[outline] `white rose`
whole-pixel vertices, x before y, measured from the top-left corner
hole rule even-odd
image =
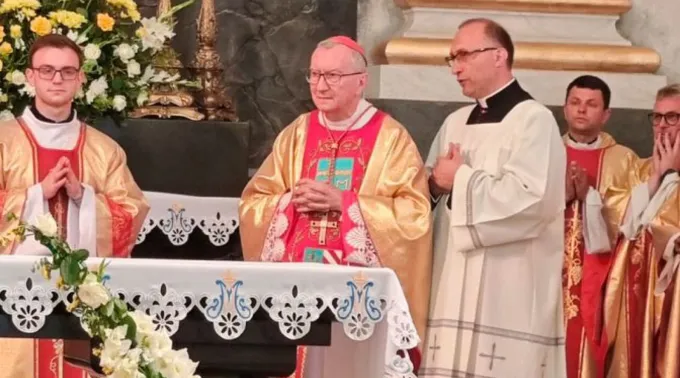
[[[4,111],[0,111],[0,121],[5,121],[14,119],[14,117],[13,113],[8,110],[2,110]]]
[[[107,329],[105,332],[105,336],[100,357],[100,366],[104,368],[113,370],[122,360],[130,349],[133,341],[125,339],[127,332],[127,326],[123,325],[115,328],[116,329]]]
[[[139,93],[139,94],[136,101],[138,106],[142,106],[147,102],[149,98],[149,94],[145,91],[143,91]]]
[[[133,77],[137,76],[141,74],[141,66],[137,61],[133,60],[131,60],[130,62],[129,60],[127,67],[128,77]]]
[[[94,101],[95,98],[106,93],[106,89],[108,89],[108,84],[105,76],[102,76],[90,83],[85,95],[87,103],[90,104]]]
[[[26,78],[24,74],[20,71],[12,71],[10,79],[11,83],[17,86],[21,86],[25,84],[26,82]]]
[[[139,365],[141,353],[141,349],[136,348],[129,351],[119,362],[113,370],[112,374],[108,376],[111,378],[145,378],[144,374],[139,372]]]
[[[115,52],[114,50],[114,55],[118,56],[122,61],[126,63],[130,60],[135,57],[135,51],[129,44],[123,43],[116,47]]]
[[[198,365],[198,363],[192,361],[189,357],[186,348],[178,351],[170,350],[165,354],[163,359],[158,361],[154,361],[151,366],[165,377],[168,378],[173,377],[190,377],[194,376],[195,371]]]
[[[119,111],[119,112],[125,109],[127,105],[127,102],[125,97],[121,95],[117,95],[113,97],[112,103],[114,110]]]
[[[42,234],[48,237],[52,237],[56,235],[58,230],[57,224],[55,220],[50,213],[45,213],[36,217],[35,226]]]
[[[107,290],[98,280],[95,274],[89,272],[83,283],[78,287],[78,296],[83,303],[92,308],[96,309],[110,300],[110,296]]]
[[[85,47],[84,51],[84,55],[87,60],[91,60],[95,61],[99,59],[101,55],[101,50],[97,45],[90,43]]]

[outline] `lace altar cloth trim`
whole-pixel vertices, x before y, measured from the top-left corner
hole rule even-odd
[[[173,245],[179,246],[185,244],[196,227],[200,228],[214,246],[222,246],[227,244],[231,235],[235,232],[239,225],[238,208],[239,198],[215,197],[200,197],[158,192],[144,192],[150,206],[150,211],[137,237],[136,245],[143,243],[147,235],[155,228],[160,229],[168,238]]]
[[[305,336],[324,310],[329,309],[341,325],[346,336],[357,342],[369,342],[371,350],[385,350],[383,377],[415,377],[412,364],[406,351],[416,346],[419,339],[398,279],[392,270],[383,268],[365,268],[309,263],[284,263],[143,259],[111,259],[107,268],[106,286],[133,308],[144,311],[152,317],[157,329],[163,329],[172,335],[178,330],[180,323],[195,306],[204,316],[206,321],[212,323],[215,333],[226,340],[234,340],[242,335],[255,312],[260,308],[266,311],[272,320],[278,323],[281,334],[295,341]],[[4,313],[10,315],[15,329],[27,334],[37,333],[43,326],[46,319],[61,300],[67,306],[73,298],[72,293],[58,291],[55,286],[56,278],[50,284],[37,272],[30,272],[41,256],[0,256],[0,305]],[[93,270],[100,265],[101,259],[91,257],[86,264]],[[387,331],[374,333],[377,326]],[[402,351],[403,358],[397,354]]]

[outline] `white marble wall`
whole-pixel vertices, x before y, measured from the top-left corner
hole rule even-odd
[[[399,9],[393,0],[358,0],[358,40],[371,54],[372,67],[367,96],[372,98],[410,100],[441,101],[470,101],[460,94],[457,85],[445,66],[388,65],[379,53],[384,50],[384,44],[392,38],[401,36],[408,37],[445,38],[453,36],[459,23],[468,18],[483,16],[496,20],[505,26],[516,41],[539,41],[563,43],[593,43],[619,45],[636,45],[652,48],[662,56],[662,66],[658,74],[624,74],[592,72],[606,80],[613,90],[612,106],[635,109],[647,109],[652,105],[656,91],[668,81],[680,81],[680,27],[673,28],[680,11],[680,0],[633,0],[633,9],[617,21],[617,16],[522,13],[453,9],[439,9],[417,8],[406,10]],[[560,105],[563,101],[561,89],[576,76],[586,72],[517,70],[516,75],[538,100],[550,105]]]
[[[680,82],[680,23],[678,19],[680,15],[680,0],[632,0],[633,8],[621,18],[617,24],[617,28],[622,35],[636,45],[652,48],[660,54],[662,63],[659,73],[667,76],[669,82]]]

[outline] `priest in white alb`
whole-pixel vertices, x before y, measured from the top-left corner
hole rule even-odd
[[[148,205],[126,165],[125,153],[113,140],[78,120],[72,102],[84,79],[81,48],[65,36],[53,34],[38,38],[31,47],[28,58],[31,66],[26,73],[27,80],[35,90],[35,101],[16,119],[0,123],[0,234],[5,234],[17,226],[17,221],[7,221],[7,215],[12,214],[24,221],[35,224],[37,217],[49,213],[56,221],[58,234],[74,249],[87,249],[93,257],[129,257],[148,210]],[[0,338],[0,378],[82,378],[85,374],[82,370],[63,363],[63,340],[12,339]],[[49,250],[30,237],[21,242],[17,240],[0,249],[2,254],[31,255],[49,255]]]
[[[473,19],[462,23],[452,43],[448,61],[466,96],[475,99],[476,103],[457,110],[446,119],[432,146],[426,165],[431,169],[429,182],[435,208],[435,236],[432,290],[426,340],[420,377],[565,378],[561,276],[563,252],[566,154],[553,114],[524,91],[512,75],[513,45],[510,36],[500,25],[485,19]]]

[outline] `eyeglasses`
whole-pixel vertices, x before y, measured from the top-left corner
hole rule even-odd
[[[30,68],[38,72],[39,77],[44,80],[53,80],[53,79],[57,73],[60,73],[62,80],[68,81],[75,80],[79,73],[80,69],[75,67],[64,67],[60,69],[47,65],[36,68]]]
[[[450,54],[449,56],[445,57],[445,60],[449,66],[453,66],[454,62],[457,60],[460,62],[467,62],[470,58],[476,54],[488,51],[497,50],[499,47],[487,47],[483,48],[476,49],[471,51],[461,50],[454,54]]]
[[[328,72],[322,72],[311,70],[306,70],[306,79],[309,83],[316,84],[323,77],[327,84],[338,84],[343,77],[348,76],[360,75],[365,73],[365,71],[360,72],[348,73],[344,74],[340,73]]]
[[[661,113],[653,112],[648,114],[648,118],[652,125],[657,126],[661,124],[662,120],[666,119],[665,120],[666,124],[670,126],[675,126],[680,120],[680,113],[673,112],[665,113]]]

